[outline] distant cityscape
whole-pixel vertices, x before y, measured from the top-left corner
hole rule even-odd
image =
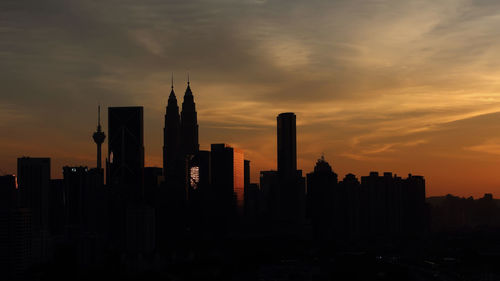
[[[181,108],[178,103],[173,84],[168,98],[164,123],[162,167],[145,167],[143,107],[108,107],[108,132],[102,131],[99,106],[97,128],[92,137],[96,145],[96,167],[63,166],[63,179],[51,179],[51,158],[21,157],[17,159],[17,175],[0,175],[0,270],[7,280],[44,280],[63,276],[68,272],[85,276],[98,272],[129,274],[138,278],[145,272],[153,272],[159,276],[167,275],[172,280],[184,274],[174,271],[190,264],[198,270],[201,279],[224,279],[228,277],[200,266],[207,256],[213,255],[226,263],[234,256],[249,261],[255,256],[245,256],[241,253],[231,254],[231,249],[245,248],[248,253],[262,249],[256,257],[282,251],[281,245],[311,249],[334,247],[336,251],[355,256],[367,252],[385,252],[374,256],[385,262],[389,249],[399,249],[397,245],[423,245],[438,233],[446,233],[500,228],[500,204],[490,193],[477,200],[451,196],[426,198],[425,179],[420,175],[399,176],[390,172],[370,172],[368,176],[345,175],[341,180],[323,156],[319,157],[313,170],[305,175],[297,166],[296,115],[290,112],[277,114],[277,170],[260,172],[260,183],[250,181],[251,159],[246,159],[244,151],[223,143],[211,144],[210,151],[200,150],[195,99],[188,79]],[[302,276],[296,280],[313,280],[310,268],[294,267],[291,262],[284,271]],[[284,267],[261,269],[254,276],[264,280],[292,280],[268,277],[281,272]],[[412,269],[423,275],[427,274],[427,267],[418,265]],[[103,162],[102,145],[107,139],[108,149]],[[399,264],[400,256],[392,256],[391,264]]]

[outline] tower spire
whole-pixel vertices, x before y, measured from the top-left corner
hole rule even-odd
[[[173,83],[174,85],[174,80],[173,73],[172,71],[171,78],[171,87],[172,91],[174,87]]]
[[[100,104],[98,107],[98,131],[101,131],[101,127],[100,116]]]
[[[196,108],[192,91],[190,87],[190,82],[189,71],[188,74],[187,87],[186,89],[182,106],[181,118],[182,148],[184,154],[196,154],[199,150],[198,127],[197,119],[197,115]]]

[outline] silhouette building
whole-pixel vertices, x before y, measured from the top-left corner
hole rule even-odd
[[[197,118],[197,114],[193,94],[190,87],[190,83],[188,78],[187,87],[184,95],[184,99],[182,104],[181,121],[181,130],[182,150],[184,154],[194,154],[199,151],[198,127]]]
[[[278,216],[281,221],[294,224],[303,222],[305,210],[305,180],[302,176],[302,171],[297,170],[297,156],[296,133],[296,114],[289,112],[287,113],[282,113],[277,116],[277,156],[278,166],[279,188],[278,210]]]
[[[244,199],[243,195],[244,189],[244,158],[243,151],[229,146],[225,144],[211,144],[211,177],[214,195],[216,199],[215,206],[219,211],[220,216],[227,219],[233,219],[237,211],[240,211],[243,206]]]
[[[277,118],[277,144],[278,154],[277,158],[278,164],[278,171],[281,177],[285,177],[290,178],[296,176],[297,164],[297,152],[296,139],[296,115],[293,113],[280,113]]]
[[[22,158],[18,158],[18,169],[17,173],[18,177],[18,184],[21,197],[21,206],[23,207],[30,208],[32,212],[32,225],[34,231],[45,230],[48,226],[49,195],[50,177],[50,158],[34,158],[24,157]]]
[[[110,107],[108,110],[108,168],[107,182],[110,187],[114,189],[118,189],[123,193],[129,202],[141,200],[142,196],[144,164],[143,119],[143,107]]]
[[[259,212],[260,192],[258,184],[251,183],[250,176],[251,173],[250,160],[244,160],[244,205],[243,203],[244,209],[244,214],[246,222],[254,225],[257,221],[258,214]]]
[[[311,221],[315,238],[323,240],[326,239],[331,239],[333,236],[334,227],[340,225],[334,225],[334,212],[337,206],[335,206],[335,200],[337,188],[337,174],[334,173],[329,163],[325,161],[324,157],[321,157],[317,162],[312,173],[307,174],[307,206],[308,216]]]
[[[65,166],[63,169],[64,195],[66,224],[78,228],[82,228],[87,223],[88,215],[87,217],[88,208],[96,206],[89,206],[89,197],[88,171],[87,167],[75,167]]]
[[[172,178],[180,175],[182,167],[182,154],[180,150],[181,138],[181,133],[180,128],[181,124],[178,105],[172,82],[171,91],[168,100],[168,106],[167,104],[164,125],[164,133],[163,156],[163,173],[165,177],[165,180],[172,182]]]
[[[49,253],[48,229],[49,227],[49,198],[50,176],[50,158],[34,158],[24,157],[18,159],[18,171],[17,169],[19,191],[21,198],[21,208],[28,208],[31,212],[31,235],[33,262],[38,263],[47,261]]]

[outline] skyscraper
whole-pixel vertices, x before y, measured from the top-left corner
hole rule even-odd
[[[136,201],[142,197],[143,180],[144,158],[143,125],[143,107],[110,107],[108,110],[108,173],[107,182],[110,187],[115,188],[124,192],[129,200]]]
[[[277,143],[278,153],[277,157],[278,165],[278,171],[281,177],[289,178],[291,177],[295,177],[297,172],[297,160],[296,133],[296,115],[293,113],[280,113],[277,118]]]
[[[176,96],[173,87],[173,80],[172,82],[171,91],[168,99],[168,103],[166,110],[164,128],[163,160],[163,174],[166,180],[170,181],[172,177],[179,174],[179,170],[182,166],[181,158],[182,154],[180,151],[181,135],[180,126],[181,126],[178,106]]]
[[[97,130],[93,135],[94,142],[96,143],[97,147],[97,169],[101,169],[102,168],[102,164],[101,155],[102,155],[101,150],[102,144],[104,141],[106,137],[105,133],[101,131],[100,116],[100,105],[98,108],[98,123]]]
[[[181,130],[182,150],[184,154],[194,154],[199,151],[198,127],[197,120],[197,114],[195,106],[194,99],[190,86],[189,78],[188,77],[187,87],[186,89],[182,106],[181,119]]]
[[[302,171],[297,170],[297,156],[296,133],[296,117],[294,113],[289,112],[279,114],[277,118],[277,152],[279,185],[278,212],[278,216],[280,220],[285,221],[292,224],[302,222],[304,217],[305,199],[305,180],[302,176]]]

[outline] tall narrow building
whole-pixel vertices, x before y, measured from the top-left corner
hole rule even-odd
[[[244,154],[242,150],[231,147],[225,144],[211,144],[211,175],[213,190],[214,188],[215,202],[214,207],[218,213],[217,216],[224,219],[234,219],[238,211],[242,211],[244,200]]]
[[[296,115],[290,112],[288,113],[282,113],[278,115],[277,120],[277,145],[278,151],[277,155],[278,167],[278,171],[281,177],[292,178],[296,176],[297,172],[297,157],[296,134]]]
[[[302,176],[302,171],[297,169],[297,154],[296,131],[296,114],[289,112],[279,114],[277,118],[277,155],[279,184],[278,215],[279,219],[288,223],[299,223],[303,221],[305,208],[305,180]]]
[[[97,169],[101,169],[102,167],[102,159],[101,161],[102,153],[101,148],[104,141],[106,137],[105,133],[101,131],[100,116],[100,105],[98,108],[98,123],[97,130],[93,135],[94,142],[96,143],[97,147]]]
[[[181,155],[180,150],[181,138],[179,109],[175,93],[173,87],[173,80],[172,82],[171,91],[168,100],[168,104],[166,108],[164,131],[163,158],[163,173],[166,180],[167,180],[178,173],[179,166],[179,162]]]
[[[37,158],[23,157],[17,159],[17,171],[19,191],[21,196],[21,207],[26,208],[30,208],[33,216],[32,219],[33,231],[42,231],[48,229],[49,197],[50,175],[50,170],[51,162],[50,158]]]
[[[197,114],[195,106],[194,99],[190,86],[189,78],[188,77],[187,88],[186,89],[182,106],[181,119],[181,128],[182,150],[183,154],[196,154],[199,150],[198,128],[197,119]]]
[[[136,201],[142,197],[143,185],[144,159],[144,143],[143,120],[143,107],[110,107],[108,110],[108,171],[107,182],[109,186],[123,192],[129,200]]]

